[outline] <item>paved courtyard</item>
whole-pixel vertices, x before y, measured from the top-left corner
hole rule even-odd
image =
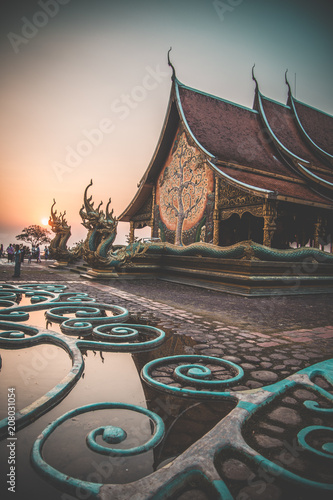
[[[131,322],[138,321],[156,326],[175,335],[187,336],[191,341],[184,348],[184,353],[212,356],[231,361],[242,367],[246,374],[233,391],[255,390],[283,380],[299,371],[319,362],[333,358],[333,312],[331,295],[283,296],[256,298],[248,298],[155,280],[116,280],[90,281],[69,270],[60,270],[49,267],[50,262],[23,264],[20,278],[13,279],[13,266],[2,260],[0,267],[0,283],[18,284],[38,282],[54,282],[68,285],[72,291],[86,292],[100,302],[123,306],[131,312]],[[246,432],[263,455],[267,453],[271,457],[281,451],[284,435],[304,417],[299,408],[300,401],[319,399],[315,394],[297,387],[294,392],[287,394],[271,413],[271,421],[263,420],[255,431],[249,425]],[[231,456],[215,466],[237,500],[253,499],[262,500],[289,498],[285,491],[273,481],[266,480],[263,494],[253,489],[247,477],[252,473],[249,464],[235,456]],[[199,488],[195,487],[176,497],[182,500],[197,498],[201,500],[208,498]],[[293,459],[294,471],[308,474],[305,464]],[[315,480],[333,482],[332,473],[316,471],[325,475]],[[313,493],[308,497],[304,492],[300,494],[296,490],[290,493],[290,498],[312,498]],[[323,379],[317,380],[318,386],[330,391],[329,384]],[[315,419],[318,425],[328,424],[324,417]]]
[[[262,370],[275,373],[283,378],[301,367],[333,357],[333,298],[331,294],[321,295],[262,297],[244,297],[156,280],[115,280],[93,281],[81,278],[78,274],[65,270],[59,270],[49,267],[50,261],[23,265],[20,279],[12,278],[13,266],[3,260],[0,269],[0,282],[14,283],[52,281],[70,285],[71,289],[88,293],[99,300],[128,308],[132,314],[143,319],[152,321],[161,327],[171,329],[174,334],[185,334],[190,336],[196,341],[195,350],[211,355],[222,356],[227,359],[237,360],[245,370]],[[256,387],[261,383],[259,379],[249,380],[249,386]]]

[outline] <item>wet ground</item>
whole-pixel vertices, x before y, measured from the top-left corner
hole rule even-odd
[[[157,326],[172,334],[177,343],[177,337],[185,335],[188,339],[184,348],[186,354],[196,354],[212,356],[232,361],[244,369],[244,377],[233,389],[237,391],[260,388],[284,379],[302,369],[333,357],[333,320],[332,295],[319,295],[256,297],[249,298],[156,280],[114,280],[92,281],[68,270],[49,268],[50,262],[23,264],[20,278],[13,279],[13,266],[2,260],[0,267],[0,283],[8,283],[55,282],[68,285],[71,291],[86,292],[100,302],[123,306],[131,312],[129,322],[139,322]],[[301,429],[303,415],[299,401],[318,398],[297,387],[274,405],[267,418],[266,409],[258,421],[254,418],[255,428],[245,429],[248,439],[252,439],[254,448],[260,448],[262,454],[282,455],[290,429],[298,425]],[[246,477],[241,484],[239,477],[247,462],[236,456],[224,457],[218,469],[220,475],[227,483],[234,495],[247,494],[243,498],[262,499],[275,498],[279,500],[294,498],[301,500],[314,497],[303,492],[293,491],[286,493],[278,482],[266,480],[264,497],[248,491],[252,484]],[[296,472],[307,477],[313,465],[301,462],[301,455],[299,460],[293,459],[292,464]],[[191,498],[201,498],[207,500],[207,496],[198,496],[198,489],[194,489]],[[329,390],[326,380],[318,380],[318,385]],[[321,418],[313,422],[317,425],[329,424]],[[328,479],[318,479],[332,482],[332,473],[328,472]],[[187,494],[175,498],[185,500]]]
[[[241,365],[246,374],[246,382],[243,388],[256,388],[286,377],[300,369],[333,356],[333,318],[332,295],[277,296],[273,297],[245,297],[157,280],[112,280],[94,281],[82,278],[76,272],[50,268],[51,261],[44,261],[40,264],[23,264],[20,278],[12,278],[13,266],[3,260],[0,269],[0,282],[15,283],[52,281],[70,285],[71,290],[83,291],[103,302],[123,306],[131,312],[132,320],[149,323],[164,329],[171,330],[173,334],[186,334],[196,343],[193,348],[188,348],[189,352],[222,357]]]
[[[180,285],[158,280],[104,280],[98,282],[104,285],[109,285],[117,289],[133,294],[193,313],[198,314],[208,322],[216,320],[225,324],[257,330],[259,327],[261,332],[275,332],[308,328],[324,327],[333,324],[333,294],[291,296],[259,297],[245,297],[188,286]],[[75,280],[79,278],[77,274],[66,270],[49,269],[50,261],[44,261],[40,264],[32,263],[23,265],[20,279],[13,279],[13,265],[8,265],[5,259],[0,259],[0,281],[16,283],[38,280],[57,281]]]

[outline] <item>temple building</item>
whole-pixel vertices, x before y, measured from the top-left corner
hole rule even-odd
[[[178,245],[187,245],[200,241],[222,246],[228,246],[244,240],[249,240],[278,249],[307,245],[332,252],[333,204],[333,117],[297,100],[292,94],[287,78],[288,98],[286,104],[279,103],[261,94],[254,72],[255,90],[253,109],[205,93],[182,84],[177,78],[173,67],[169,61],[172,71],[172,86],[165,120],[157,146],[151,161],[139,184],[137,193],[118,220],[130,223],[130,240],[134,241],[135,229],[150,226],[152,237]]]

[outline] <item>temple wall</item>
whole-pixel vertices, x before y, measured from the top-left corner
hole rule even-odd
[[[157,180],[156,189],[156,203],[155,207],[153,236],[171,243],[187,245],[199,241],[212,242],[213,236],[214,183],[214,175],[200,151],[194,146],[190,145],[184,130],[178,129],[168,157]]]

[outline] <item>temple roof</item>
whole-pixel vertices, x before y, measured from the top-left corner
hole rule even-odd
[[[320,148],[333,157],[333,143],[332,139],[333,133],[333,116],[326,114],[293,98],[293,101],[298,118],[305,132],[312,141]]]
[[[166,159],[180,122],[182,123],[190,139],[203,153],[212,169],[229,183],[260,196],[325,208],[333,209],[333,158],[332,153],[333,117],[293,99],[290,89],[287,104],[282,104],[263,96],[256,85],[254,110],[186,86],[178,80],[173,72],[173,81],[167,113],[159,141],[152,159],[139,185],[139,190],[131,203],[118,219],[124,221],[129,221],[149,196]]]

